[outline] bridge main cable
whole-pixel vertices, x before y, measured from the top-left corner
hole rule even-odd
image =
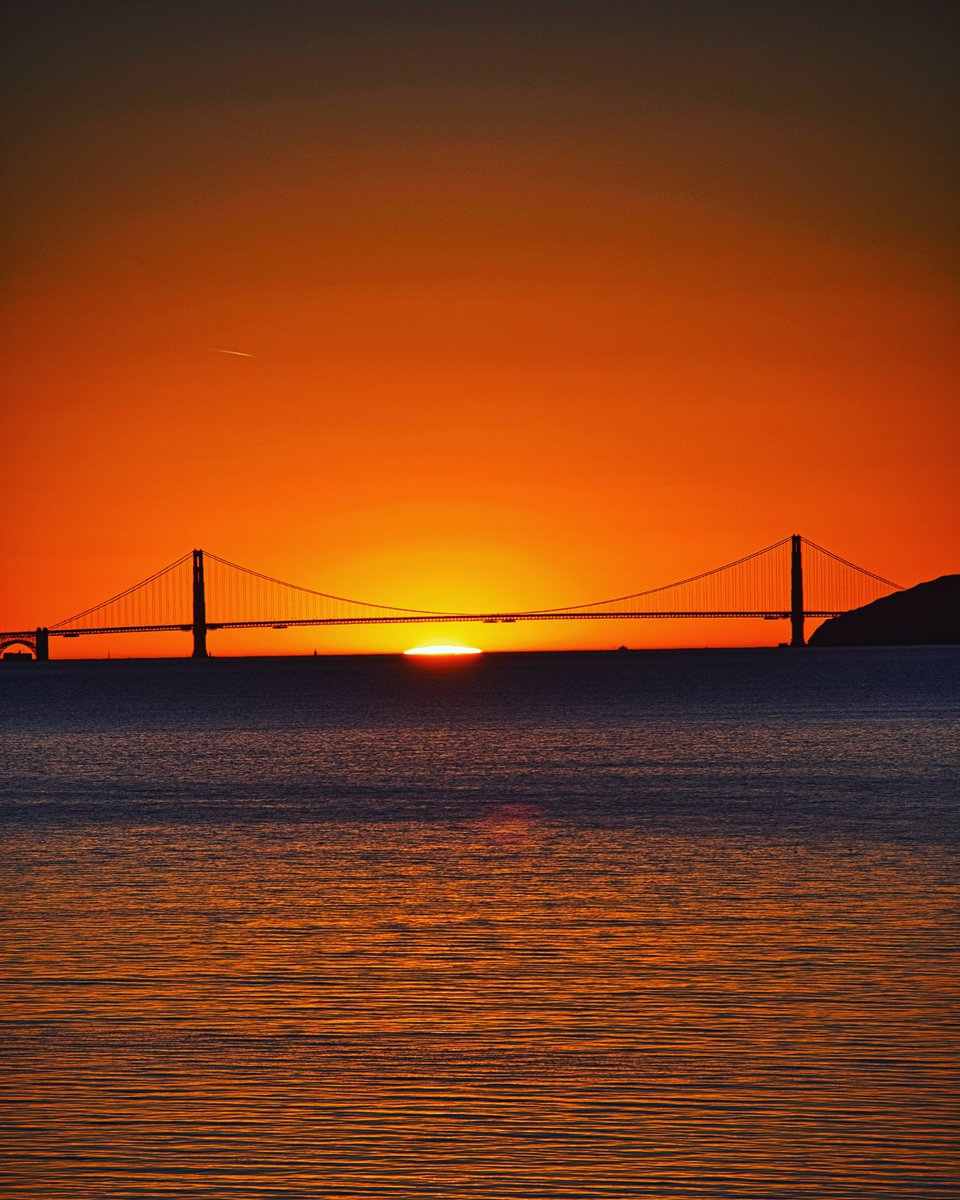
[[[238,564],[212,553],[203,551],[204,557],[221,565],[272,585],[287,588],[300,593],[341,604],[353,605],[365,609],[373,609],[392,613],[416,615],[427,617],[448,617],[458,615],[448,611],[405,607],[361,601],[321,591],[280,579]],[[214,620],[213,624],[225,624]]]
[[[64,626],[83,619],[92,613],[105,608],[130,596],[134,593],[154,582],[185,563],[191,556],[192,552],[187,552],[171,563],[155,572],[137,583],[132,585],[106,600],[90,606],[86,609],[49,626],[50,631],[59,630]]]
[[[768,546],[725,564],[672,583],[604,600],[575,605],[571,605],[533,610],[529,613],[549,614],[554,613],[575,612],[609,605],[620,604],[669,591],[681,587],[696,583],[717,575],[725,571],[747,563],[784,546],[791,542],[791,537],[787,537]]]

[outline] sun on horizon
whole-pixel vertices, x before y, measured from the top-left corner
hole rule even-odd
[[[404,651],[404,655],[411,656],[423,655],[427,656],[468,655],[474,655],[483,653],[479,648],[450,644],[438,644],[413,647]]]

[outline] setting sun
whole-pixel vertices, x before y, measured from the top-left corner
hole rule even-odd
[[[405,655],[445,656],[450,655],[474,655],[482,653],[481,649],[459,645],[443,644],[414,647],[404,651]]]

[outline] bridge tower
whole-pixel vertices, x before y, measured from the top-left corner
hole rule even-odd
[[[49,630],[45,627],[37,627],[35,634],[35,660],[38,661],[49,661]]]
[[[802,537],[798,535],[792,535],[791,542],[791,610],[790,614],[791,626],[791,647],[805,647],[804,628],[804,608],[802,558]]]
[[[192,628],[193,636],[193,658],[207,658],[206,637],[207,630],[206,619],[203,552],[204,551],[194,549],[193,554],[193,624]]]

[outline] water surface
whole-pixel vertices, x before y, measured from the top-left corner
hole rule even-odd
[[[8,664],[0,671],[0,804],[5,826],[3,1003],[6,1194],[26,1197],[483,1197],[487,1198],[924,1197],[956,1195],[949,1148],[955,1129],[958,652],[944,649],[506,655],[443,663],[399,658]]]

